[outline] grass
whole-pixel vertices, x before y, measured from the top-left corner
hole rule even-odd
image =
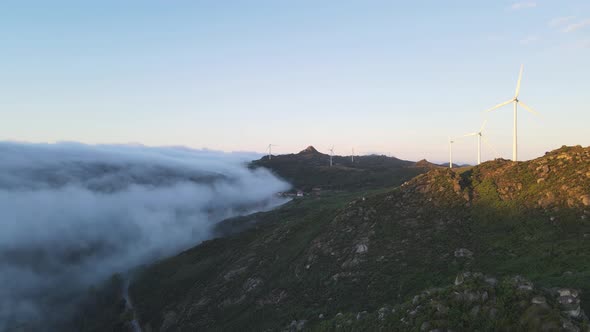
[[[130,290],[138,308],[140,317],[158,317],[158,313],[165,309],[165,304],[187,295],[199,296],[201,290],[218,282],[213,279],[219,275],[227,275],[228,265],[233,265],[238,269],[244,265],[248,266],[249,272],[258,275],[264,275],[266,280],[273,280],[273,283],[264,283],[258,291],[271,291],[276,288],[285,289],[290,293],[296,293],[290,290],[299,287],[297,277],[290,272],[292,262],[297,261],[313,239],[322,232],[325,224],[317,220],[331,220],[344,205],[351,200],[371,193],[370,191],[337,193],[317,199],[313,198],[296,199],[275,211],[257,214],[258,221],[255,227],[240,234],[232,237],[207,241],[195,248],[146,269]],[[254,313],[250,311],[252,303],[245,303],[242,305],[232,306],[221,313],[212,313],[211,319],[223,321],[222,316],[230,315],[235,318],[223,324],[228,329],[237,328],[242,324],[252,324],[252,320],[259,322],[279,320],[289,316],[289,312],[277,312],[273,310],[264,310]],[[224,294],[239,294],[246,278],[237,275],[236,280],[224,282],[221,287]],[[244,262],[243,255],[251,252],[253,262]],[[305,310],[304,302],[297,302],[302,304],[292,311]],[[152,326],[159,326],[161,321],[154,320]],[[158,289],[154,289],[154,285],[159,285]]]

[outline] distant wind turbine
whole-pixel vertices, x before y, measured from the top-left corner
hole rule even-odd
[[[452,149],[452,145],[454,142],[454,141],[449,135],[449,168],[452,169],[453,167],[453,160]]]
[[[330,167],[334,166],[333,165],[333,158],[334,150],[334,146],[333,146],[329,149],[330,153]]]
[[[352,148],[351,161],[353,164],[354,162],[354,148]]]
[[[274,144],[269,144],[268,147],[268,159],[271,160],[272,154],[272,146],[278,146]]]
[[[483,137],[483,132],[487,123],[487,118],[483,123],[478,132],[475,132],[464,135],[464,137],[466,137],[477,136],[478,140],[477,145],[478,143],[477,156],[477,165],[481,164],[481,145],[482,139],[486,145],[492,150],[497,153],[495,149],[488,141],[484,135]]]
[[[518,99],[519,94],[521,85],[521,81],[523,72],[523,65],[521,65],[519,76],[516,89],[515,94],[513,98],[507,101],[497,105],[487,110],[486,112],[490,112],[512,103],[514,104],[514,113],[513,118],[514,116],[513,137],[513,161],[517,161],[517,154],[518,150],[517,143],[517,108],[519,103],[522,106],[528,111],[533,114],[538,115],[539,114],[532,109],[523,102]]]

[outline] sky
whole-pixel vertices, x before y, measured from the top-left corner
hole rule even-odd
[[[333,145],[336,154],[348,155],[353,147],[358,154],[381,153],[411,160],[427,159],[440,162],[448,160],[448,137],[474,132],[489,117],[484,133],[496,152],[484,145],[483,160],[499,157],[511,158],[512,110],[508,107],[486,115],[483,111],[513,96],[520,65],[525,64],[520,98],[542,115],[538,117],[519,109],[519,159],[531,159],[563,145],[590,145],[588,126],[590,122],[590,2],[586,0],[538,1],[371,1],[318,0],[229,1],[136,1],[20,1],[0,2],[0,141],[50,142],[73,141],[91,144],[139,143],[150,146],[183,146],[228,151],[264,151],[269,143],[276,144],[273,153],[292,153],[311,145],[324,152]],[[476,138],[461,138],[454,146],[455,161],[473,163],[476,159]]]

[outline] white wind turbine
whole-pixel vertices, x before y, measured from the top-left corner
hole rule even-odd
[[[521,81],[523,72],[523,65],[521,65],[520,72],[514,97],[508,101],[502,103],[497,105],[486,111],[486,112],[490,112],[512,103],[514,104],[514,113],[513,118],[514,116],[513,137],[513,161],[517,161],[517,108],[519,103],[523,107],[528,111],[538,116],[538,113],[533,110],[528,106],[524,103],[518,99],[519,94],[521,85]]]
[[[354,148],[352,148],[351,161],[353,164],[354,162],[354,157],[355,153],[354,152]]]
[[[278,146],[274,144],[268,144],[268,159],[271,160],[272,154],[272,146]]]
[[[477,165],[481,164],[481,145],[482,139],[486,145],[497,154],[496,150],[493,147],[488,141],[484,135],[483,137],[483,132],[485,128],[485,126],[488,120],[486,119],[480,128],[481,129],[477,132],[470,133],[463,136],[466,137],[476,136],[478,137],[478,141],[477,143],[478,147],[477,152]]]
[[[453,164],[452,145],[455,141],[449,136],[449,168],[451,169],[453,168]]]
[[[333,158],[334,150],[334,146],[333,146],[329,149],[330,153],[330,167],[334,166],[333,165]]]

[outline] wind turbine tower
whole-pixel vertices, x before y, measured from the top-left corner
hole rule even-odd
[[[334,146],[333,146],[329,149],[330,153],[330,167],[334,166],[333,165],[333,162]]]
[[[453,168],[453,164],[452,145],[454,142],[454,141],[450,136],[449,139],[449,168],[451,169]]]
[[[523,65],[521,65],[519,76],[514,97],[507,101],[497,105],[486,111],[487,112],[491,112],[509,104],[513,103],[513,123],[513,158],[512,156],[513,161],[517,161],[518,159],[517,129],[517,109],[519,104],[532,114],[537,115],[539,114],[525,104],[525,103],[518,99],[520,90],[523,71]]]
[[[270,144],[268,146],[268,159],[271,160],[272,156],[272,146],[276,146],[278,145]]]
[[[354,162],[354,148],[352,148],[351,161],[353,164]]]

